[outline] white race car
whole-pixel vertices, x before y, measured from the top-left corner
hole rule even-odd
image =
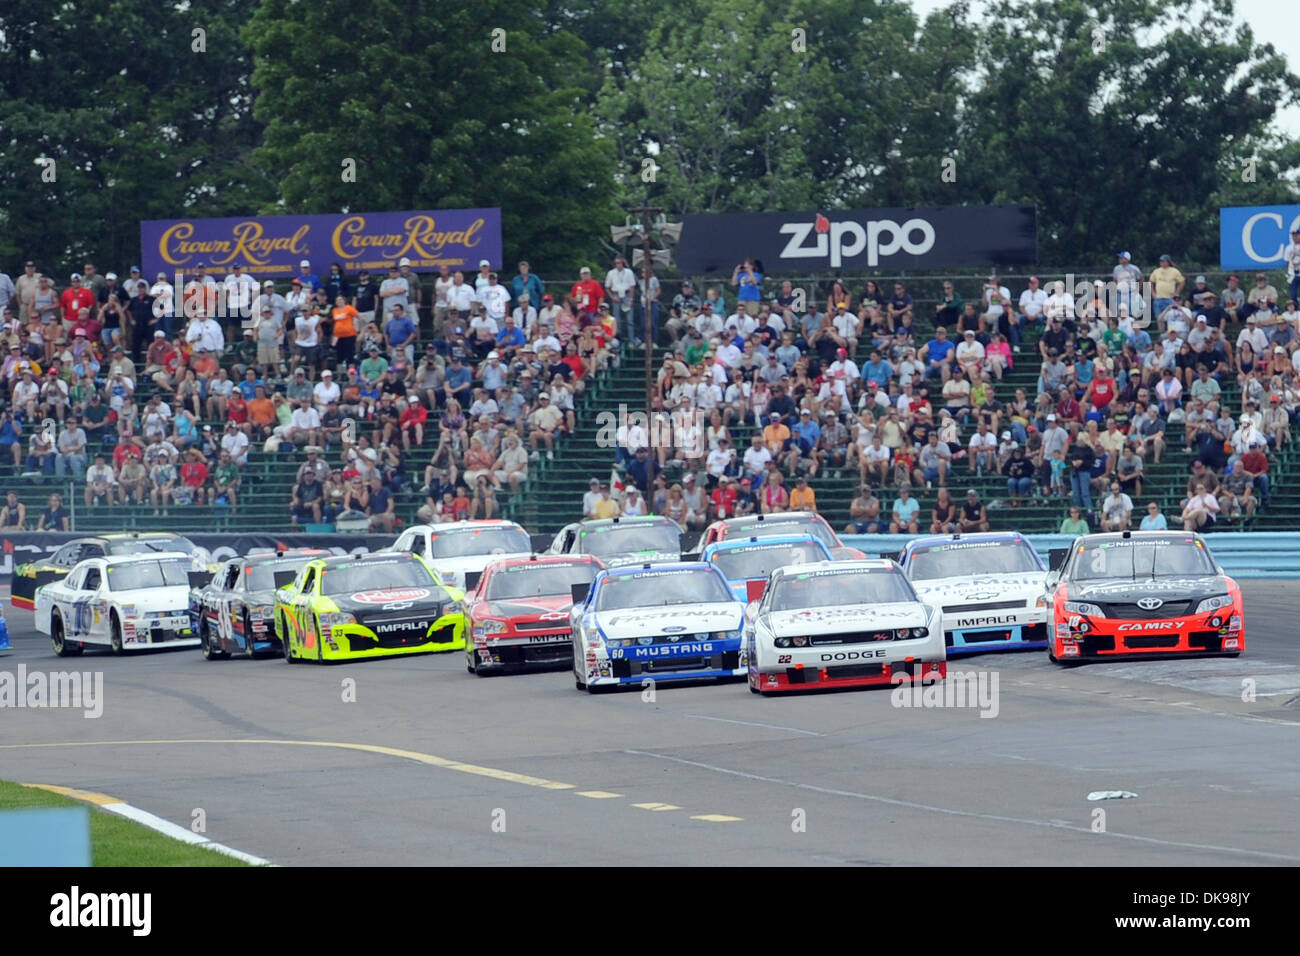
[[[793,565],[773,571],[763,597],[747,606],[745,643],[750,691],[756,693],[895,684],[903,682],[940,680],[946,676],[946,657],[939,611],[920,600],[897,563],[886,558]]]
[[[1026,538],[1015,531],[921,537],[909,542],[900,557],[900,563],[921,599],[941,610],[948,655],[984,651],[1047,647],[1045,580],[1048,570]]]
[[[43,586],[36,592],[34,614],[36,631],[50,636],[56,655],[67,656],[79,654],[88,647],[105,646],[116,654],[153,647],[198,647],[200,642],[192,627],[189,608],[191,556],[180,552],[92,558],[79,562],[63,579]]]
[[[464,590],[473,588],[484,569],[492,562],[510,558],[528,557],[532,552],[529,534],[523,527],[511,521],[491,519],[433,525],[414,525],[403,531],[390,550],[410,552],[421,556],[436,573],[442,583]]]

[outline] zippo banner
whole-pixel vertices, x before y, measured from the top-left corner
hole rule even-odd
[[[203,564],[216,564],[236,556],[300,548],[319,548],[338,555],[366,553],[391,547],[395,537],[381,535],[317,534],[195,534],[186,536],[195,546],[194,553]],[[0,533],[0,584],[13,582],[13,573],[18,566],[42,560],[51,556],[67,543],[92,537],[85,534],[45,532]]]
[[[170,278],[175,272],[192,273],[202,264],[209,271],[223,275],[241,264],[249,275],[264,277],[286,277],[299,274],[299,262],[308,259],[314,273],[324,279],[330,262],[339,260],[345,273],[353,274],[362,268],[382,273],[405,256],[415,271],[429,271],[446,264],[454,270],[475,270],[483,258],[500,268],[502,257],[501,209],[497,208],[354,213],[348,214],[222,218],[142,221],[141,230],[143,275],[150,280],[162,271]]]
[[[700,215],[683,216],[681,239],[675,254],[679,271],[686,274],[728,274],[748,257],[759,260],[768,274],[776,275],[825,270],[859,271],[881,267],[892,269],[1030,265],[1037,259],[1036,209],[1031,205],[887,208],[830,212]]]

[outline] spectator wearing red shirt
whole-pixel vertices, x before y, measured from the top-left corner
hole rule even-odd
[[[570,295],[578,311],[586,323],[594,319],[606,294],[601,284],[593,279],[590,268],[583,266],[580,271],[580,279],[572,288]]]
[[[562,357],[561,362],[569,367],[572,371],[570,382],[575,392],[581,391],[585,384],[582,380],[586,370],[586,366],[582,357],[579,353],[576,340],[570,340],[566,348],[566,354]]]
[[[201,450],[193,447],[189,452],[189,458],[180,468],[180,478],[183,486],[192,490],[194,504],[202,505],[206,502],[209,471]]]
[[[77,273],[72,273],[70,287],[63,292],[60,298],[64,321],[70,325],[76,322],[80,309],[84,308],[91,311],[96,305],[93,291],[83,284],[81,275]]]
[[[73,337],[82,334],[92,342],[98,343],[103,326],[95,317],[95,314],[85,307],[78,310],[76,321],[72,328]]]
[[[1105,410],[1116,396],[1116,383],[1108,367],[1103,364],[1097,364],[1095,368],[1094,377],[1087,387],[1083,399],[1083,404],[1088,405],[1098,410]]]
[[[1081,424],[1083,420],[1082,407],[1068,387],[1063,387],[1060,393],[1061,397],[1056,406],[1056,413],[1059,419],[1064,422],[1074,421]]]
[[[710,495],[710,499],[714,520],[730,518],[735,516],[738,496],[731,477],[724,474],[719,480],[718,486]]]
[[[1268,473],[1269,463],[1263,448],[1258,442],[1251,445],[1247,452],[1242,456],[1237,466],[1253,479],[1255,487],[1259,489],[1261,502],[1267,503],[1270,492],[1270,479]]]
[[[452,505],[454,515],[456,521],[467,520],[471,506],[471,502],[469,498],[465,493],[465,488],[463,485],[458,488],[457,494],[453,500]]]
[[[133,458],[138,461],[143,461],[143,452],[136,439],[126,434],[119,435],[119,441],[112,453],[114,469],[119,472],[128,458]]]
[[[403,447],[405,451],[410,452],[412,443],[412,435],[414,435],[414,443],[418,446],[424,443],[424,428],[428,418],[428,410],[421,404],[418,393],[411,393],[408,397],[407,407],[402,411],[400,418],[400,425]]]
[[[236,389],[230,395],[227,407],[227,420],[236,423],[243,431],[248,431],[249,416],[246,402],[240,392]]]

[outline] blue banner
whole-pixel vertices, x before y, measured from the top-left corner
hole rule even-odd
[[[1274,206],[1220,207],[1220,258],[1222,268],[1229,270],[1252,270],[1285,268],[1283,253],[1290,240],[1290,230],[1300,227],[1300,205],[1278,205]]]

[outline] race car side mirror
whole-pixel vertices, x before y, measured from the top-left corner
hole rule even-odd
[[[1059,571],[1063,565],[1069,552],[1069,548],[1054,548],[1049,550],[1049,569],[1053,571]]]
[[[467,572],[464,576],[464,585],[463,590],[467,593],[475,591],[482,576],[482,571],[478,572]]]
[[[296,572],[292,571],[275,571],[273,577],[273,581],[274,585],[277,590],[288,587],[293,583],[297,576]]]
[[[759,600],[751,600],[747,605],[745,611],[745,618],[748,623],[752,623],[756,618],[758,614],[759,604]]]
[[[529,536],[530,546],[531,551],[538,554],[546,552],[551,546],[554,539],[554,535],[540,534],[534,534]]]
[[[573,605],[579,605],[584,604],[590,591],[591,586],[591,582],[579,582],[571,585],[571,596]]]
[[[214,576],[212,572],[206,571],[190,571],[188,574],[188,582],[191,589],[201,589],[207,586]]]
[[[679,535],[679,551],[684,554],[690,553],[694,552],[697,548],[700,536],[698,533],[688,532],[684,532]]]

